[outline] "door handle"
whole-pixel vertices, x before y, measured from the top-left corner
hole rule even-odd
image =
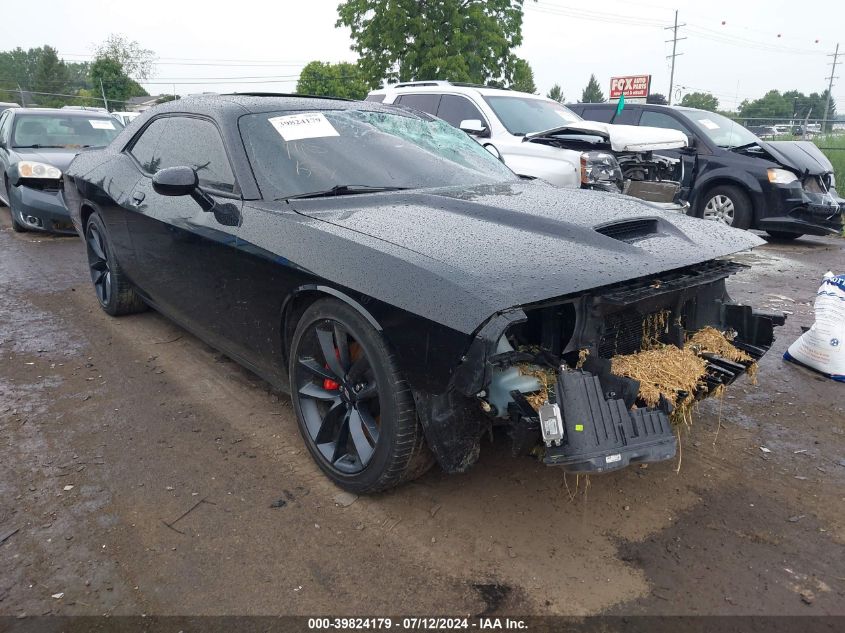
[[[145,194],[142,192],[136,192],[132,194],[131,199],[133,206],[139,206],[143,202],[145,198]]]

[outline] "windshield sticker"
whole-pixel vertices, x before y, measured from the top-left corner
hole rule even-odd
[[[322,113],[315,112],[280,116],[267,119],[285,141],[291,141],[303,139],[339,136],[337,131]]]
[[[708,129],[713,130],[719,129],[719,125],[709,119],[705,118],[698,121],[703,126]]]
[[[115,128],[113,122],[108,120],[89,120],[90,125],[95,129],[104,130],[114,130]]]

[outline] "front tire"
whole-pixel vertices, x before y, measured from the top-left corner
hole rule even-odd
[[[27,232],[27,228],[17,219],[17,213],[13,205],[13,201],[9,182],[7,177],[4,176],[4,182],[6,194],[8,199],[12,228],[14,232],[21,233]]]
[[[138,295],[122,271],[108,239],[104,224],[97,213],[92,213],[86,222],[85,239],[90,274],[101,308],[107,313],[114,316],[136,313],[146,310],[147,306]]]
[[[700,211],[698,215],[704,219],[719,221],[729,226],[741,229],[748,229],[751,225],[753,213],[750,198],[741,188],[733,185],[718,185],[708,190],[703,198]]]
[[[318,300],[306,309],[297,326],[292,339],[289,370],[292,400],[300,431],[312,456],[326,475],[341,488],[359,494],[372,493],[390,488],[424,473],[434,461],[425,444],[409,385],[404,379],[383,336],[355,310],[339,300],[327,298]]]

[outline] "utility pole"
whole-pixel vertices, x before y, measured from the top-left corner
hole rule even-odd
[[[836,78],[835,73],[838,60],[839,42],[836,45],[835,51],[832,55],[828,55],[829,57],[833,57],[832,68],[830,77],[825,78],[829,80],[828,92],[825,106],[822,127],[823,131],[827,126],[827,122],[832,96],[832,89],[834,81]]]
[[[688,38],[685,37],[678,38],[678,29],[681,27],[686,26],[686,24],[678,24],[678,10],[675,10],[674,21],[674,26],[670,27],[665,27],[665,30],[673,30],[673,38],[665,42],[673,42],[672,54],[666,57],[671,59],[670,84],[668,98],[668,104],[672,106],[675,64],[676,57],[682,55],[683,53],[676,53],[677,42]]]
[[[26,107],[26,105],[23,91],[20,85],[21,84],[18,84],[18,88],[20,96],[21,102],[21,107]]]
[[[108,110],[108,103],[105,94],[102,79],[100,79],[101,92],[105,108]]]

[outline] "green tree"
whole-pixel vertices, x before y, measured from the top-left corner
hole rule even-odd
[[[133,80],[126,75],[119,61],[106,57],[102,57],[95,60],[91,67],[90,76],[95,89],[101,89],[105,94],[110,110],[123,110],[126,101],[133,95]]]
[[[581,103],[600,103],[605,101],[605,97],[594,74],[591,74],[588,83],[582,92]]]
[[[337,27],[349,27],[353,42],[352,49],[358,53],[360,66],[368,86],[376,87],[385,79],[389,81],[404,81],[426,79],[441,79],[479,83],[501,81],[507,84],[512,80],[517,57],[511,51],[522,43],[523,0],[440,0],[436,2],[409,0],[344,0],[338,7]]]
[[[719,106],[719,102],[717,98],[710,93],[702,92],[693,92],[684,95],[681,100],[680,105],[686,107],[694,108],[716,112]]]
[[[67,103],[66,97],[60,96],[68,94],[68,70],[63,61],[59,59],[57,50],[49,46],[44,46],[36,62],[31,83],[31,89],[40,105],[50,107],[59,107]]]
[[[647,98],[647,103],[649,104],[664,105],[668,105],[668,101],[664,94],[658,93],[651,93]]]
[[[301,72],[296,87],[297,93],[319,96],[327,96],[352,99],[364,99],[368,92],[369,86],[360,67],[354,63],[342,62],[334,64],[326,62],[312,61],[305,66]]]
[[[74,93],[81,89],[86,89],[91,88],[90,83],[90,62],[65,62],[68,74],[68,84],[69,92]]]
[[[533,71],[529,63],[525,60],[517,57],[514,61],[512,79],[509,88],[513,90],[535,94],[537,90],[534,80]]]
[[[117,61],[126,75],[141,81],[148,80],[153,73],[154,67],[155,53],[151,50],[143,48],[137,41],[131,40],[120,34],[112,34],[95,49],[95,59],[107,58]]]
[[[74,93],[78,96],[74,98],[68,98],[68,104],[73,105],[100,107],[104,106],[103,105],[102,97],[98,88],[97,90],[86,88],[81,88]]]
[[[565,98],[562,89],[560,85],[555,83],[547,94],[547,98],[551,99],[560,103],[564,102]]]
[[[30,89],[36,65],[43,49],[39,48],[24,50],[19,47],[12,50],[0,52],[0,88],[1,100],[9,102],[20,102],[19,86],[26,90]]]

